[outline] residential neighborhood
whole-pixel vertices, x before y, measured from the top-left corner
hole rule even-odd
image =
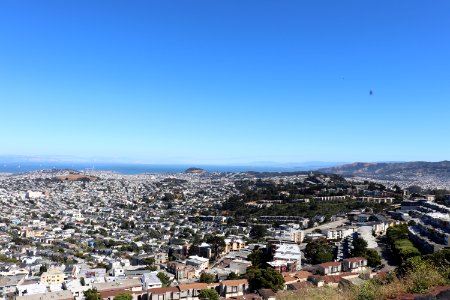
[[[221,173],[197,172],[125,175],[111,172],[60,170],[47,170],[22,173],[0,175],[0,295],[2,299],[32,300],[36,299],[63,300],[88,300],[93,290],[101,299],[112,300],[124,292],[136,300],[202,299],[201,293],[211,290],[223,299],[272,299],[283,293],[295,293],[306,288],[327,286],[336,288],[341,286],[358,285],[391,272],[400,262],[392,258],[402,251],[390,241],[390,228],[405,231],[406,240],[420,253],[433,253],[450,246],[449,207],[433,195],[408,192],[398,187],[392,188],[366,181],[356,183],[335,175],[309,172],[292,173]]]

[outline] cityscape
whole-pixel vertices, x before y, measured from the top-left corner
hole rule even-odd
[[[449,247],[450,191],[416,187],[402,188],[394,184],[390,187],[371,181],[348,180],[341,176],[316,172],[272,172],[211,173],[199,168],[189,168],[185,172],[125,175],[113,172],[62,170],[55,169],[2,175],[0,179],[1,277],[1,294],[4,298],[27,299],[85,299],[94,288],[101,299],[111,299],[127,293],[134,299],[200,299],[204,290],[213,291],[220,297],[232,299],[269,299],[300,293],[310,287],[333,287],[359,285],[392,272],[411,256],[437,253]],[[400,235],[399,240],[391,237],[396,234]]]
[[[450,1],[384,0],[282,0],[171,0],[40,0],[5,1],[0,1],[0,265],[0,300],[450,300]]]

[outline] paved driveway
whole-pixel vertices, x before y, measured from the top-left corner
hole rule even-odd
[[[391,252],[389,244],[388,244],[386,236],[381,236],[383,237],[378,237],[377,240],[378,246],[376,250],[380,253],[382,264],[386,265],[385,266],[384,268],[379,271],[385,272],[386,271],[390,271],[396,268],[398,264],[394,254]]]

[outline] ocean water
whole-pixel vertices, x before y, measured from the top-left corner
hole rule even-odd
[[[92,170],[97,171],[110,171],[118,173],[131,175],[132,174],[155,173],[180,173],[191,167],[198,167],[210,172],[243,172],[247,171],[268,172],[277,172],[302,171],[306,169],[300,168],[272,167],[256,166],[237,166],[215,165],[192,165],[148,164],[132,164],[110,163],[87,163],[53,162],[15,162],[1,163],[0,161],[0,173],[20,173],[40,170],[59,169],[68,169],[80,171]]]

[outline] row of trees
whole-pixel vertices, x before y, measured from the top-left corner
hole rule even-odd
[[[409,258],[416,256],[420,256],[421,252],[416,248],[408,238],[407,224],[402,224],[388,228],[386,235],[392,251],[394,252],[400,263],[405,262]]]
[[[241,196],[232,196],[222,204],[222,209],[233,213],[234,217],[237,221],[247,219],[250,217],[256,217],[264,215],[274,215],[297,216],[308,218],[313,218],[318,215],[322,215],[328,218],[339,213],[348,212],[358,209],[369,207],[375,212],[380,212],[386,209],[389,204],[365,203],[351,199],[339,201],[318,201],[312,200],[308,203],[289,203],[289,202],[273,205],[268,208],[250,208],[245,206],[246,202]]]

